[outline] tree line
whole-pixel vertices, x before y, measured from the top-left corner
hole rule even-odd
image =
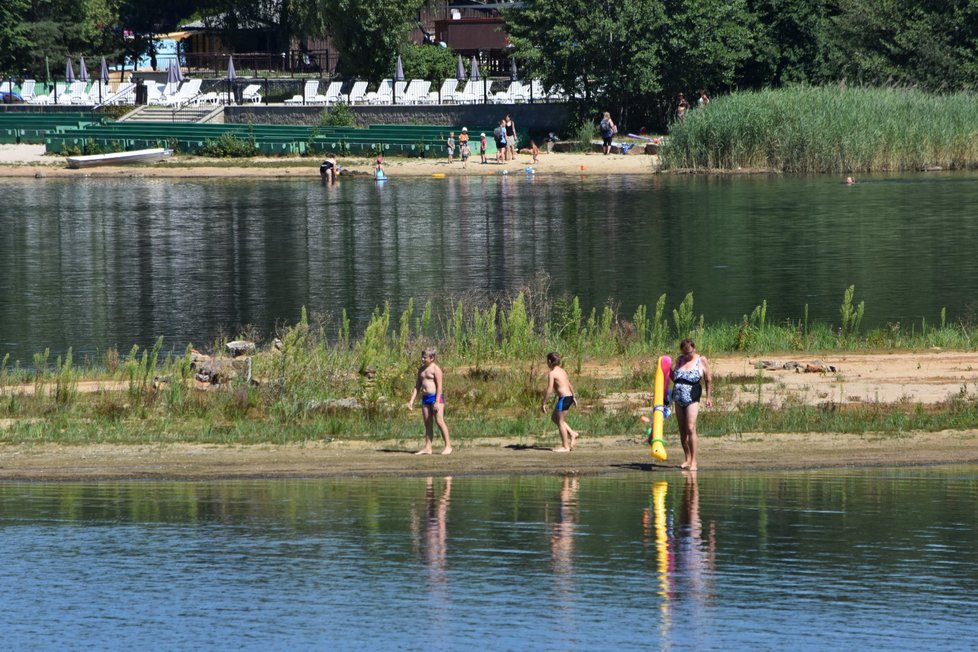
[[[582,112],[610,109],[625,126],[660,123],[669,116],[676,93],[708,89],[711,93],[797,84],[822,84],[839,81],[862,85],[906,85],[933,91],[972,89],[978,80],[978,0],[523,0],[502,11],[522,78],[538,77],[578,98]],[[433,0],[4,0],[0,5],[0,73],[44,77],[45,60],[60,65],[66,56],[87,54],[140,56],[150,49],[153,35],[172,31],[188,19],[219,16],[224,40],[233,47],[246,26],[263,25],[269,51],[287,51],[295,40],[302,47],[309,39],[331,34],[340,53],[339,71],[341,75],[375,80],[390,76],[396,56],[405,56],[406,74],[430,77],[451,76],[451,54],[407,43],[409,31],[416,25],[418,11]]]

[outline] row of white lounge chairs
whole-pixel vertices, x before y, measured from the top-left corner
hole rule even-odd
[[[314,105],[329,105],[338,103],[380,105],[400,104],[405,105],[491,103],[518,103],[546,99],[566,99],[560,94],[545,91],[541,80],[533,80],[529,85],[513,80],[504,91],[492,92],[492,80],[467,81],[461,88],[457,79],[446,79],[438,92],[431,91],[431,82],[423,80],[399,81],[384,78],[376,91],[367,93],[368,83],[364,81],[355,82],[346,94],[342,93],[343,82],[337,81],[330,82],[325,93],[319,94],[319,80],[307,80],[302,95],[296,95],[284,102],[289,105],[309,104]]]
[[[422,80],[400,81],[386,79],[381,81],[376,91],[367,92],[368,82],[355,81],[347,93],[342,93],[344,82],[336,81],[330,82],[324,94],[319,94],[320,80],[309,80],[305,82],[302,95],[296,95],[284,102],[289,105],[330,105],[338,103],[376,105],[406,105],[492,103],[518,103],[547,98],[559,100],[566,99],[561,94],[545,90],[540,80],[533,80],[529,85],[514,80],[502,91],[492,92],[492,80],[467,81],[463,86],[457,79],[446,79],[437,92],[431,91],[431,82]],[[51,94],[35,95],[36,81],[25,80],[19,93],[27,103],[46,105],[106,105],[135,104],[137,84],[132,82],[121,83],[116,88],[99,80],[91,83],[78,81],[67,84],[59,81]],[[151,105],[178,107],[193,104],[222,104],[231,99],[227,92],[213,91],[201,92],[202,79],[190,79],[178,84],[164,84],[148,80],[142,82],[146,89],[146,102]],[[248,84],[241,93],[242,103],[258,103],[262,100],[260,84]],[[0,93],[8,90],[9,82],[2,82]]]
[[[20,96],[27,103],[41,105],[110,105],[135,104],[137,83],[125,82],[114,87],[110,84],[97,81],[91,83],[80,81],[69,83],[57,82],[51,93],[44,95],[35,95],[36,81],[27,79],[20,87]],[[166,84],[145,80],[147,104],[177,107],[189,104],[219,104],[228,100],[228,94],[214,91],[201,92],[202,79],[190,79],[178,84]],[[241,101],[256,103],[261,101],[260,84],[249,84],[242,90]],[[6,92],[10,83],[4,81],[0,88],[0,93]]]

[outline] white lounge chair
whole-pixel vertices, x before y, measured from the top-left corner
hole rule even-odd
[[[57,97],[57,103],[61,105],[82,104],[87,97],[85,90],[87,86],[87,82],[81,81],[76,81],[71,83],[63,93],[59,93]]]
[[[437,93],[430,93],[434,103],[453,103],[458,85],[458,80],[453,78],[451,79],[445,79],[441,87]]]
[[[362,103],[366,101],[367,94],[368,82],[364,81],[356,81],[353,85],[346,99],[347,103],[352,104]]]
[[[317,95],[318,94],[319,80],[307,80],[304,85],[303,91],[303,95],[294,95],[292,98],[285,100],[285,104],[290,105],[296,105],[312,103]]]
[[[455,99],[456,103],[482,103],[489,95],[488,91],[491,83],[487,80],[476,80],[478,81],[469,80],[462,91],[456,94]]]
[[[242,92],[242,103],[260,103],[262,99],[260,92],[261,88],[259,84],[250,84],[244,88]]]
[[[134,104],[136,84],[131,82],[124,82],[118,86],[114,93],[103,99],[103,104],[108,105],[115,105]]]
[[[182,83],[176,93],[163,97],[156,103],[163,106],[176,107],[178,108],[183,105],[190,103],[199,95],[202,82],[202,79],[191,79]]]
[[[33,102],[35,86],[36,86],[36,81],[32,79],[25,79],[21,87],[20,95],[25,102],[29,103]]]
[[[523,83],[519,81],[512,81],[506,91],[498,92],[490,96],[491,101],[495,103],[516,103],[528,101],[529,89],[525,87]]]
[[[144,80],[143,83],[146,89],[146,103],[150,105],[153,104],[159,104],[164,97],[164,85],[151,80]]]
[[[328,86],[325,94],[315,96],[313,103],[329,105],[338,101],[341,95],[342,87],[342,81],[332,81]]]
[[[368,93],[365,99],[368,104],[390,104],[393,96],[393,79],[384,79],[379,83],[377,91],[370,93]]]
[[[404,92],[403,102],[399,97],[397,102],[405,104],[426,104],[430,103],[429,91],[430,91],[431,82],[423,80],[412,80],[407,86]]]

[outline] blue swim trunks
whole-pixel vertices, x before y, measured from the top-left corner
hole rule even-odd
[[[423,405],[430,406],[434,406],[436,403],[436,398],[438,403],[445,404],[444,394],[439,396],[433,393],[423,393],[421,403]]]
[[[568,411],[573,403],[574,399],[573,394],[568,396],[563,396],[558,398],[555,405],[555,411],[560,412]]]

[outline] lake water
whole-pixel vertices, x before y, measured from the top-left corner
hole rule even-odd
[[[711,177],[691,176],[550,178],[520,174],[476,178],[357,180],[326,188],[314,180],[5,179],[0,181],[0,349],[25,362],[40,350],[88,352],[151,345],[160,334],[179,351],[189,342],[207,345],[220,333],[235,336],[242,325],[254,325],[267,337],[279,323],[297,321],[302,306],[335,319],[346,307],[356,328],[387,300],[398,314],[408,301],[510,291],[548,272],[554,292],[578,294],[586,309],[615,301],[625,319],[666,292],[670,310],[690,291],[706,321],[736,320],[767,299],[769,319],[803,319],[806,303],[812,318],[836,323],[845,287],[853,284],[866,306],[865,327],[938,321],[944,306],[951,321],[978,312],[978,260],[969,244],[978,241],[978,175],[934,174],[866,178],[851,188],[830,177]]]
[[[972,649],[978,646],[978,467],[774,473],[699,473],[699,479],[670,471],[597,477],[490,477],[245,481],[200,483],[134,482],[0,484],[0,593],[3,597],[3,638],[6,649],[330,649],[647,650]]]

